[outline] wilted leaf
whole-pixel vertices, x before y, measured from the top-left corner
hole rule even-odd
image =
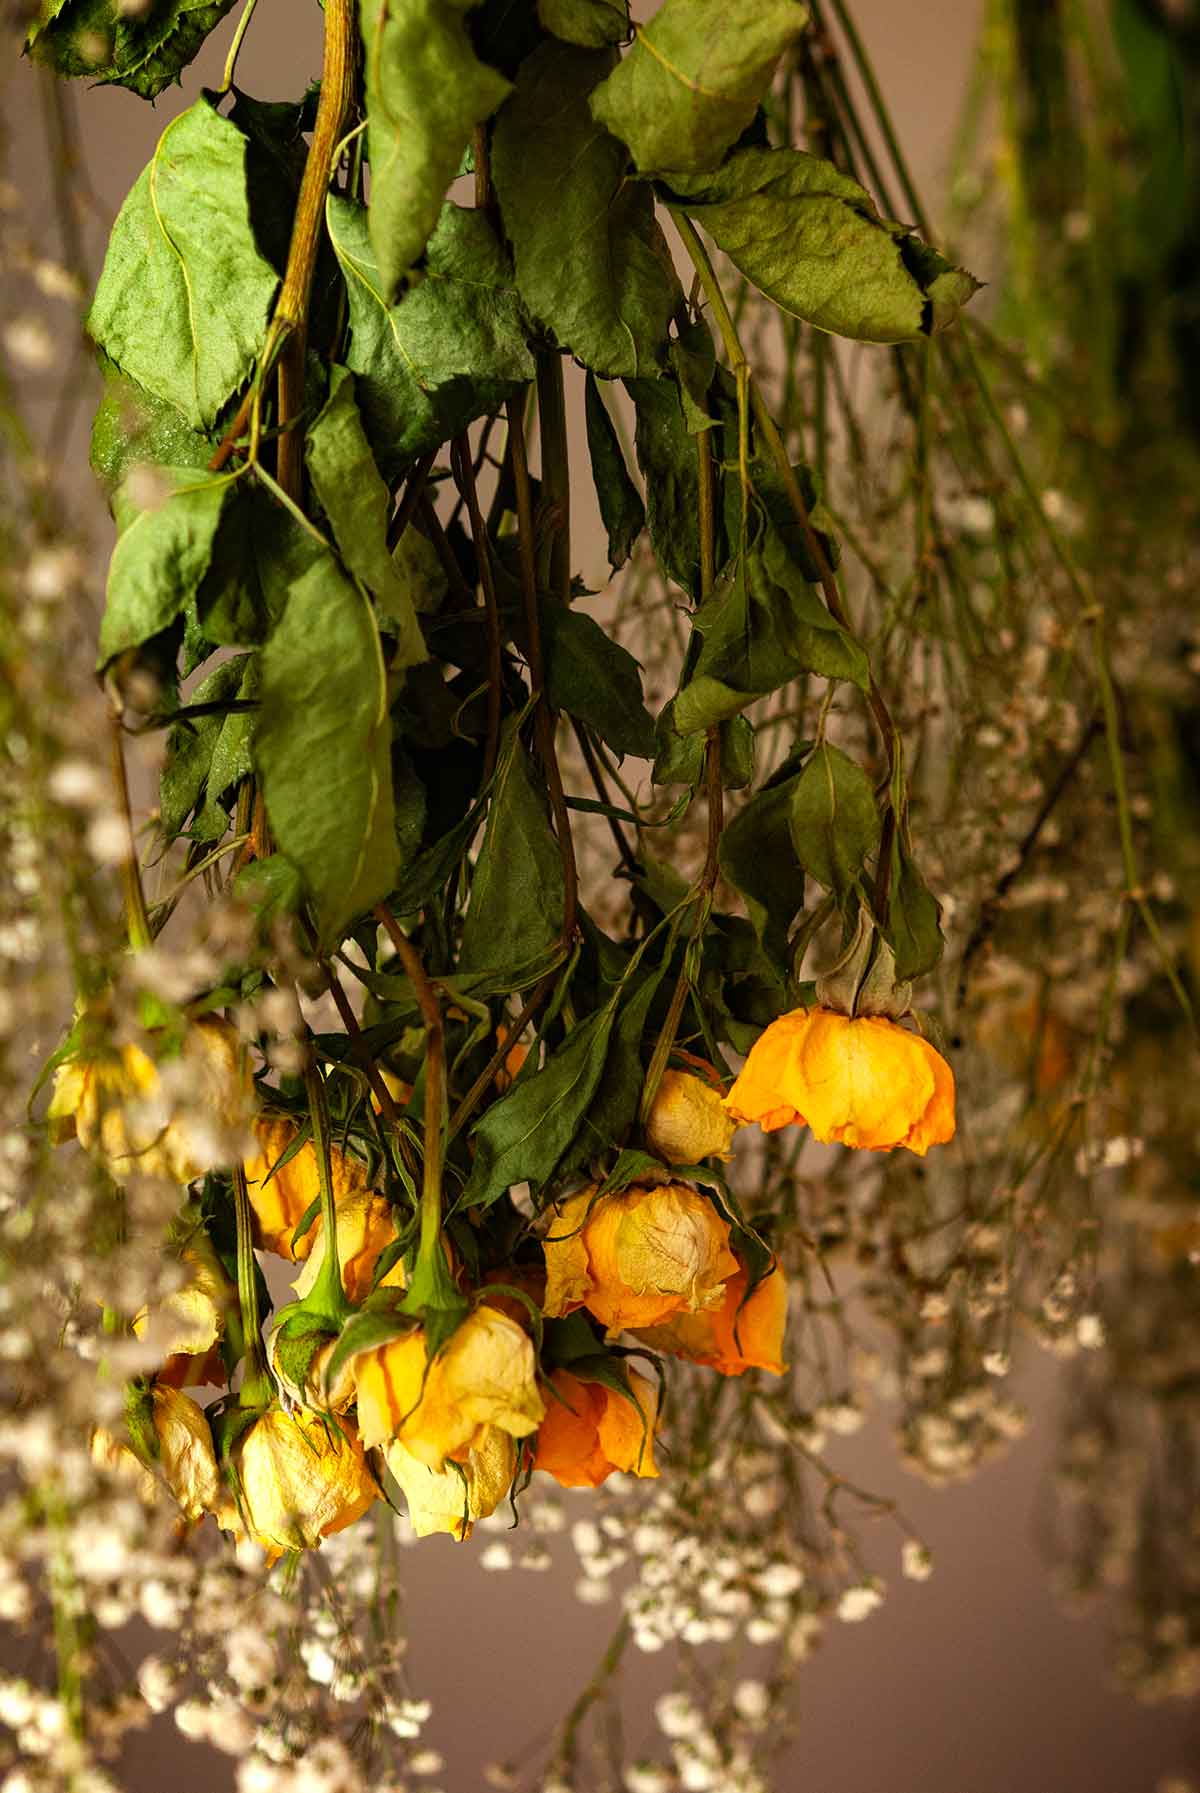
[[[104,381],[103,394],[93,422],[90,449],[90,464],[109,499],[134,464],[206,469],[217,445],[216,438],[191,429],[176,406],[150,392],[122,372],[102,354],[99,358]]]
[[[779,968],[786,970],[788,929],[804,903],[805,881],[803,869],[797,864],[790,834],[791,807],[799,777],[795,775],[758,793],[726,823],[720,840],[719,863],[722,875],[740,893],[760,944]]]
[[[269,821],[280,848],[300,869],[314,905],[322,944],[327,947],[340,940],[348,923],[388,893],[395,875],[396,859],[385,668],[370,606],[331,552],[314,542],[308,568],[294,580],[282,615],[263,651],[261,705],[254,756],[262,780]]]
[[[381,281],[368,236],[366,208],[332,195],[327,203],[327,224],[348,288],[351,337],[346,359],[357,380],[357,396],[367,433],[383,476],[390,480],[417,455],[436,448],[486,412],[499,409],[518,386],[534,379],[534,363],[526,342],[512,275],[506,256],[483,213],[447,204],[427,248],[425,280],[390,307],[384,302]]]
[[[941,909],[922,877],[906,837],[907,829],[901,824],[893,835],[890,868],[886,937],[895,957],[895,975],[902,983],[925,975],[937,965],[944,949],[944,938],[940,923]]]
[[[808,583],[781,556],[777,569],[790,581],[786,587],[774,580],[759,543],[724,569],[711,596],[695,614],[694,626],[703,639],[692,673],[674,701],[673,724],[680,734],[702,730],[739,712],[756,699],[782,687],[801,673],[814,672],[826,678],[850,678],[864,686],[868,677],[866,657],[856,642],[834,619]]]
[[[170,123],[118,214],[86,328],[112,362],[152,393],[178,407],[196,430],[210,427],[234,392],[245,382],[264,340],[278,277],[259,252],[252,227],[246,189],[246,139],[203,98]]]
[[[514,1084],[508,1093],[490,1106],[472,1133],[476,1154],[472,1172],[462,1197],[462,1206],[488,1207],[514,1184],[527,1181],[539,1188],[547,1182],[578,1133],[604,1073],[615,1008],[611,1001],[574,1027],[563,1044],[540,1070]]]
[[[589,372],[586,379],[585,392],[586,433],[598,503],[608,538],[609,564],[615,572],[626,562],[645,525],[646,517],[643,501],[629,473],[616,429],[603,400],[594,375]]]
[[[202,712],[187,721],[174,724],[167,732],[166,757],[160,781],[160,825],[168,839],[176,838],[193,811],[199,811],[216,744],[226,723],[235,720],[235,714],[225,707],[240,698],[242,681],[248,655],[227,660],[194,689],[187,707]]]
[[[881,218],[865,189],[822,159],[797,150],[748,147],[737,151],[714,174],[673,177],[671,184],[682,205],[750,281],[780,308],[826,331],[864,341],[905,341],[946,323],[977,285],[968,274],[941,286],[935,297],[925,283],[951,271],[940,255],[934,265],[918,252],[925,249],[901,227]]]
[[[800,865],[842,903],[854,892],[867,856],[879,845],[880,818],[872,788],[862,769],[836,748],[824,743],[816,747],[796,780],[792,795],[791,838]]]
[[[699,480],[697,446],[684,413],[679,386],[672,377],[627,382],[636,413],[635,450],[645,486],[647,521],[655,555],[663,569],[692,597],[698,595],[700,575],[699,508]]]
[[[565,1154],[559,1168],[561,1175],[570,1172],[621,1140],[636,1118],[644,1081],[642,1043],[651,1004],[662,980],[662,969],[652,970],[623,1002],[614,1026],[602,1076],[582,1118],[577,1138]]]
[[[582,47],[593,48],[619,43],[628,36],[630,26],[627,0],[538,0],[538,15],[545,30],[555,37]]]
[[[360,0],[371,178],[369,229],[384,302],[392,301],[400,281],[418,259],[438,221],[446,191],[453,180],[474,127],[490,115],[510,91],[510,82],[475,56],[463,19],[475,0]]]
[[[470,899],[464,923],[459,964],[464,971],[523,968],[542,957],[559,938],[563,922],[564,896],[561,856],[542,801],[534,788],[526,755],[518,739],[512,738],[505,748],[489,808],[488,823],[474,868]]]
[[[591,727],[614,752],[652,759],[655,749],[654,723],[644,706],[639,663],[588,615],[548,601],[542,608],[547,690],[552,705]]]
[[[109,567],[104,618],[101,623],[99,664],[103,666],[120,652],[149,640],[170,625],[195,595],[208,569],[217,528],[235,482],[230,474],[213,475],[193,468],[160,467],[152,471],[135,469],[114,494],[114,513],[120,533]]]
[[[531,313],[567,351],[605,378],[651,374],[666,358],[668,324],[682,297],[647,187],[626,177],[626,150],[591,117],[587,103],[590,92],[613,66],[614,54],[546,41],[522,64],[514,93],[498,115],[493,136],[492,173],[508,236],[513,246],[518,288]]]
[[[641,174],[671,170],[696,171],[715,168],[753,119],[782,53],[807,23],[807,9],[797,0],[667,0],[646,24],[637,26],[634,46],[596,91],[591,102],[594,116],[629,147]]]
[[[391,665],[398,670],[418,663],[428,656],[413,604],[387,547],[389,496],[370,449],[356,403],[354,376],[341,367],[332,366],[329,398],[306,435],[305,452],[313,488],[330,521],[343,561],[377,599],[396,628],[397,650]]]
[[[151,4],[133,7],[121,0],[43,0],[39,22],[30,27],[27,42],[37,60],[50,63],[60,75],[86,78],[94,82],[119,84],[152,101],[191,62],[207,36],[231,8],[235,0],[151,0]]]

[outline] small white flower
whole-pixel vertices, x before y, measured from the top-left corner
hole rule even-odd
[[[915,1539],[910,1538],[905,1540],[902,1547],[901,1560],[902,1573],[905,1577],[917,1581],[925,1581],[932,1575],[933,1563],[931,1555],[925,1546]]]
[[[507,1543],[497,1540],[487,1545],[479,1556],[479,1565],[484,1571],[497,1572],[508,1570],[512,1567],[513,1560],[511,1548]]]
[[[1009,1353],[1004,1350],[994,1350],[984,1354],[982,1360],[983,1368],[989,1376],[1000,1378],[1007,1376],[1011,1367],[1011,1361]]]
[[[882,1604],[882,1590],[878,1582],[864,1582],[850,1587],[843,1591],[837,1606],[837,1616],[846,1623],[860,1622],[865,1619]]]
[[[770,1699],[768,1690],[763,1682],[753,1679],[745,1679],[740,1681],[734,1691],[733,1700],[734,1709],[743,1720],[752,1725],[758,1725],[765,1721],[769,1711]]]
[[[804,1586],[805,1576],[799,1565],[781,1559],[771,1563],[754,1575],[753,1580],[754,1585],[767,1599],[786,1599]]]
[[[684,1738],[692,1735],[700,1728],[700,1715],[690,1695],[681,1691],[671,1691],[659,1697],[654,1707],[656,1720],[662,1733],[671,1739]]]
[[[1076,1327],[1076,1338],[1082,1348],[1088,1350],[1101,1350],[1105,1343],[1105,1331],[1103,1321],[1100,1315],[1095,1313],[1085,1313],[1078,1319]]]

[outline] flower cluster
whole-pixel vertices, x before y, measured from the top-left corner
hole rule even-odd
[[[328,1138],[317,1111],[304,1118],[263,1105],[235,1027],[214,1017],[195,1020],[164,1040],[160,1064],[138,1046],[92,1049],[88,1012],[80,1018],[77,1050],[59,1067],[49,1113],[56,1138],[74,1136],[116,1181],[153,1177],[231,1195],[236,1249],[231,1277],[214,1243],[217,1226],[194,1197],[176,1226],[181,1285],[132,1317],[131,1330],[157,1358],[151,1375],[129,1386],[126,1443],[101,1426],[92,1451],[151,1501],[165,1484],[189,1523],[206,1516],[269,1556],[314,1547],[399,1490],[417,1536],[445,1531],[460,1539],[535,1471],[570,1487],[596,1487],[614,1473],[655,1478],[661,1357],[682,1358],[732,1378],[756,1369],[783,1375],[788,1276],[757,1235],[723,1205],[718,1174],[706,1184],[701,1158],[728,1160],[736,1127],[754,1117],[769,1131],[811,1115],[815,1135],[880,1149],[903,1142],[918,1153],[953,1130],[952,1078],[926,1042],[881,1017],[853,1019],[822,1010],[786,1016],[766,1030],[727,1097],[715,1076],[669,1067],[649,1105],[644,1137],[665,1165],[643,1154],[631,1179],[590,1181],[550,1202],[525,1251],[470,1275],[441,1230],[415,1248],[364,1159]],[[277,1319],[266,1364],[259,1329],[253,1248],[300,1265],[292,1302]],[[213,1115],[208,1130],[171,1106],[182,1075],[200,1078],[200,1112]],[[223,1390],[241,1357],[244,1374],[205,1411],[185,1389],[214,1383]],[[669,1165],[690,1166],[697,1181],[682,1181]]]

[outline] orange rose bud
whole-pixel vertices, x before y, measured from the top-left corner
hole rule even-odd
[[[674,1355],[717,1370],[720,1374],[734,1376],[758,1367],[778,1376],[784,1372],[783,1344],[788,1308],[788,1288],[785,1273],[778,1266],[758,1283],[747,1301],[748,1273],[742,1268],[725,1285],[725,1296],[721,1307],[692,1314],[680,1314],[661,1327],[639,1329],[638,1336],[656,1352]]]
[[[666,1183],[650,1187],[634,1187],[596,1199],[594,1185],[583,1189],[556,1208],[543,1244],[547,1273],[545,1314],[556,1318],[584,1306],[607,1327],[609,1338],[628,1327],[657,1325],[676,1314],[720,1305],[723,1282],[739,1268],[729,1246],[729,1225],[709,1200],[687,1184]]]
[[[295,1228],[320,1194],[319,1172],[315,1148],[310,1140],[282,1166],[278,1163],[299,1132],[295,1122],[284,1116],[260,1116],[253,1125],[259,1150],[243,1161],[255,1226],[255,1245],[296,1262],[307,1258],[320,1231],[319,1217],[293,1247],[292,1240]],[[331,1148],[331,1170],[335,1203],[339,1205],[368,1188],[366,1164],[335,1147]]]
[[[545,1415],[537,1435],[533,1468],[545,1471],[565,1487],[597,1487],[616,1469],[646,1478],[659,1476],[652,1451],[658,1399],[656,1386],[631,1368],[627,1370],[632,1402],[600,1382],[587,1381],[560,1367],[548,1378],[555,1392],[548,1392]]]
[[[756,1122],[767,1132],[792,1123],[807,1124],[818,1141],[840,1143],[854,1148],[887,1151],[901,1145],[919,1155],[953,1137],[955,1129],[955,1082],[950,1066],[926,1039],[881,1016],[849,1017],[827,1009],[794,1009],[770,1024],[755,1044],[724,1105],[738,1122]]]

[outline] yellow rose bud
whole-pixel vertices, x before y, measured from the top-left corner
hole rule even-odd
[[[782,1355],[788,1303],[787,1278],[778,1267],[757,1284],[749,1299],[745,1299],[748,1277],[743,1268],[725,1284],[722,1306],[701,1312],[679,1314],[662,1326],[637,1330],[637,1334],[654,1352],[675,1355],[714,1369],[724,1375],[739,1375],[751,1368],[761,1368],[779,1376],[787,1368]]]
[[[653,1448],[658,1399],[656,1386],[633,1369],[626,1368],[632,1402],[602,1383],[581,1379],[566,1369],[554,1370],[549,1378],[557,1395],[546,1399],[546,1416],[538,1432],[533,1468],[545,1471],[566,1487],[596,1487],[617,1469],[641,1477],[658,1477]]]
[[[545,1410],[536,1386],[536,1360],[531,1341],[521,1324],[487,1304],[474,1308],[427,1368],[426,1335],[419,1329],[354,1358],[359,1423],[364,1444],[369,1448],[397,1438],[417,1460],[438,1471],[470,1448],[480,1449],[486,1427],[495,1426],[516,1438],[534,1432]]]
[[[310,1139],[284,1165],[279,1162],[300,1131],[293,1121],[283,1116],[260,1116],[253,1126],[258,1149],[244,1160],[244,1167],[255,1226],[255,1244],[295,1262],[307,1258],[320,1231],[319,1215],[293,1248],[292,1239],[296,1226],[320,1195],[320,1178],[316,1151]],[[333,1145],[331,1149],[331,1179],[337,1206],[367,1189],[367,1169],[364,1163]]]
[[[955,1132],[955,1083],[949,1065],[926,1039],[880,1016],[851,1017],[821,1008],[794,1010],[770,1024],[755,1044],[725,1103],[738,1122],[758,1122],[765,1132],[793,1123],[807,1124],[817,1140],[884,1152],[900,1145],[923,1156],[931,1145],[947,1142]]]
[[[691,1073],[669,1068],[663,1074],[645,1125],[646,1140],[651,1150],[670,1164],[698,1164],[702,1159],[714,1156],[726,1161],[732,1156],[731,1145],[736,1126],[725,1108],[720,1090]]]
[[[603,1324],[611,1338],[627,1327],[656,1325],[680,1312],[708,1308],[722,1301],[722,1285],[739,1267],[729,1247],[729,1225],[706,1197],[685,1184],[667,1183],[651,1187],[636,1187],[595,1199],[595,1185],[585,1188],[556,1208],[544,1244],[547,1274],[545,1314],[558,1318],[584,1305]]]
[[[132,1481],[140,1498],[148,1505],[157,1504],[165,1484],[189,1521],[216,1507],[221,1494],[220,1478],[207,1417],[197,1403],[174,1387],[156,1383],[151,1396],[157,1455],[152,1465],[145,1464],[131,1449],[102,1427],[93,1431],[91,1448],[93,1460]]]
[[[370,1507],[380,1492],[365,1462],[362,1445],[351,1424],[302,1411],[291,1416],[275,1405],[256,1419],[232,1450],[238,1493],[225,1489],[215,1515],[220,1526],[240,1537],[249,1536],[274,1558],[287,1550],[318,1547],[322,1539],[350,1525]]]
[[[226,1316],[238,1309],[237,1287],[227,1275],[210,1246],[206,1249],[186,1249],[181,1255],[189,1274],[186,1283],[153,1308],[144,1307],[133,1317],[132,1326],[136,1337],[147,1338],[161,1350],[163,1362],[156,1379],[179,1388],[207,1381],[224,1382],[223,1366],[219,1351],[213,1351],[224,1331]]]
[[[375,1268],[382,1253],[396,1241],[397,1234],[391,1205],[384,1196],[366,1189],[338,1199],[336,1230],[339,1264],[343,1286],[349,1299],[357,1305],[372,1292]],[[297,1299],[302,1299],[311,1291],[324,1260],[323,1218],[319,1214],[302,1245],[308,1242],[309,1250],[304,1268],[293,1285]],[[381,1279],[378,1286],[403,1288],[405,1284],[403,1264],[398,1258]]]
[[[410,1523],[419,1538],[443,1531],[462,1541],[470,1536],[475,1520],[490,1516],[511,1488],[516,1468],[516,1446],[512,1435],[498,1426],[484,1426],[477,1444],[468,1448],[460,1458],[448,1459],[442,1471],[432,1468],[395,1440],[384,1451],[386,1463],[405,1495]]]
[[[179,1057],[158,1065],[135,1043],[81,1057],[59,1068],[48,1116],[56,1137],[63,1137],[72,1114],[78,1142],[120,1183],[135,1175],[156,1176],[183,1183],[235,1161],[252,1112],[253,1084],[235,1028],[217,1017],[205,1017],[189,1025]]]

